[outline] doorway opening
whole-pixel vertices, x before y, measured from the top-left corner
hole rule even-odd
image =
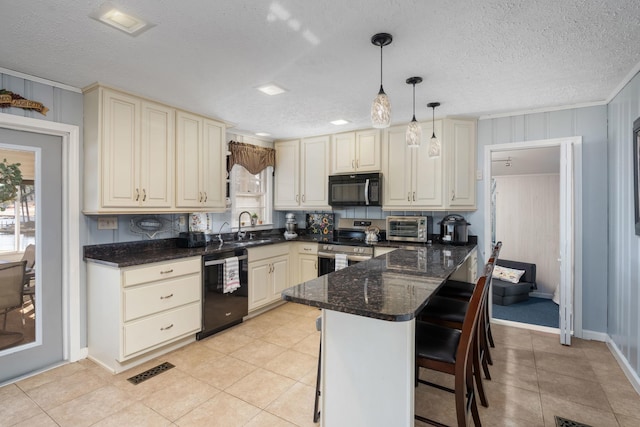
[[[581,337],[581,212],[581,137],[567,138],[485,146],[485,168],[487,175],[485,186],[488,202],[485,206],[485,247],[495,241],[503,241],[502,260],[526,264],[517,268],[528,272],[511,287],[509,283],[497,282],[491,293],[491,318],[498,323],[516,323],[520,326],[560,334],[562,343],[569,344],[571,333]],[[530,283],[531,276],[529,264],[534,265],[533,284],[526,287],[524,277]],[[515,295],[507,297],[503,293]]]

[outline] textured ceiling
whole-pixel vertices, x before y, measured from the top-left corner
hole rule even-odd
[[[636,0],[537,0],[515,1],[493,0],[325,0],[321,1],[267,0],[119,0],[112,3],[157,25],[134,38],[87,17],[104,2],[91,0],[0,0],[0,66],[81,88],[98,81],[229,122],[243,132],[270,132],[273,138],[299,137],[370,127],[369,110],[379,86],[379,48],[369,43],[373,33],[390,32],[394,43],[384,48],[384,87],[392,102],[392,123],[406,123],[411,119],[412,93],[406,78],[420,75],[425,81],[416,87],[416,119],[431,119],[425,104],[434,100],[442,103],[435,116],[473,116],[605,101],[640,62],[640,2]],[[289,91],[271,98],[255,90],[257,86],[274,81]],[[352,123],[337,128],[328,122],[342,117]]]

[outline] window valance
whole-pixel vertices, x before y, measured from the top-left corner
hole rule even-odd
[[[229,141],[229,149],[230,153],[228,165],[228,172],[236,163],[242,166],[252,174],[257,174],[269,166],[275,167],[275,149],[271,148],[257,146],[250,144],[242,143],[234,141]]]

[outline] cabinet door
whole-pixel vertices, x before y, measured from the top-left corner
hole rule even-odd
[[[358,172],[373,172],[381,170],[380,143],[380,131],[376,129],[372,130],[356,132],[355,157],[355,165]]]
[[[202,190],[200,187],[200,155],[203,127],[203,122],[201,118],[184,112],[178,111],[176,115],[177,128],[176,147],[176,207],[181,208],[199,208],[203,199]]]
[[[448,207],[459,209],[463,208],[476,209],[475,195],[476,191],[475,181],[476,157],[476,125],[475,121],[462,120],[449,120],[446,131],[447,135],[447,144],[443,148],[447,160],[448,170],[447,182],[448,184]]]
[[[298,281],[301,283],[318,277],[317,262],[317,256],[299,255],[298,262],[298,270],[299,274]]]
[[[202,149],[202,187],[203,197],[202,206],[210,208],[226,208],[225,197],[226,162],[224,138],[224,127],[221,123],[210,120],[204,120],[204,133]]]
[[[273,301],[281,300],[281,292],[290,286],[289,273],[289,256],[281,256],[276,258],[271,258],[271,281],[271,297]]]
[[[328,208],[328,188],[329,136],[323,136],[321,137],[304,139],[301,144],[301,205],[305,207]]]
[[[334,174],[346,173],[355,171],[356,165],[355,152],[356,136],[355,132],[349,132],[347,133],[333,135],[331,145],[331,173]]]
[[[269,262],[258,262],[254,263],[250,263],[248,267],[248,280],[249,296],[248,307],[249,311],[259,307],[269,302],[272,294],[270,286],[271,280],[271,273],[270,275],[271,265]]]
[[[103,105],[103,118],[102,173],[102,207],[138,207],[140,198],[140,191],[138,182],[139,166],[140,134],[140,100],[125,94],[104,90]]]
[[[142,101],[142,115],[140,161],[140,201],[142,206],[150,207],[169,208],[173,205],[174,150],[175,146],[175,110],[161,105]]]
[[[276,160],[274,184],[274,206],[276,209],[283,208],[297,208],[300,202],[299,189],[299,140],[279,142],[274,144],[276,152]]]
[[[428,154],[428,147],[431,136],[434,130],[433,123],[422,123],[423,131],[423,135],[420,147],[409,150],[414,150],[415,162],[416,166],[414,174],[414,180],[412,184],[412,203],[414,207],[439,208],[443,207],[443,179],[442,175],[443,153],[439,156],[431,158]],[[442,120],[435,121],[435,132],[442,140]]]
[[[386,169],[384,179],[384,205],[396,207],[410,207],[412,195],[412,149],[406,146],[405,137],[406,128],[403,126],[399,126],[389,128],[385,130],[385,145]]]

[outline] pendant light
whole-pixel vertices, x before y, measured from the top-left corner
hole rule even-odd
[[[435,134],[435,108],[442,105],[438,102],[427,103],[427,107],[433,109],[432,121],[433,131],[432,136],[429,143],[428,152],[429,157],[436,157],[440,156],[441,150],[441,145],[438,139]]]
[[[380,53],[381,57],[380,64],[380,87],[379,92],[373,102],[371,109],[371,114],[372,126],[375,128],[386,128],[390,126],[391,112],[389,99],[383,89],[382,80],[382,47],[388,45],[392,42],[392,35],[385,33],[379,33],[374,35],[371,39],[372,44],[380,47]]]
[[[420,83],[424,80],[420,77],[411,77],[406,80],[407,84],[413,84],[413,116],[412,120],[408,126],[406,132],[406,140],[407,146],[413,148],[417,148],[420,146],[422,135],[422,129],[420,125],[417,121],[415,115],[415,85]]]

